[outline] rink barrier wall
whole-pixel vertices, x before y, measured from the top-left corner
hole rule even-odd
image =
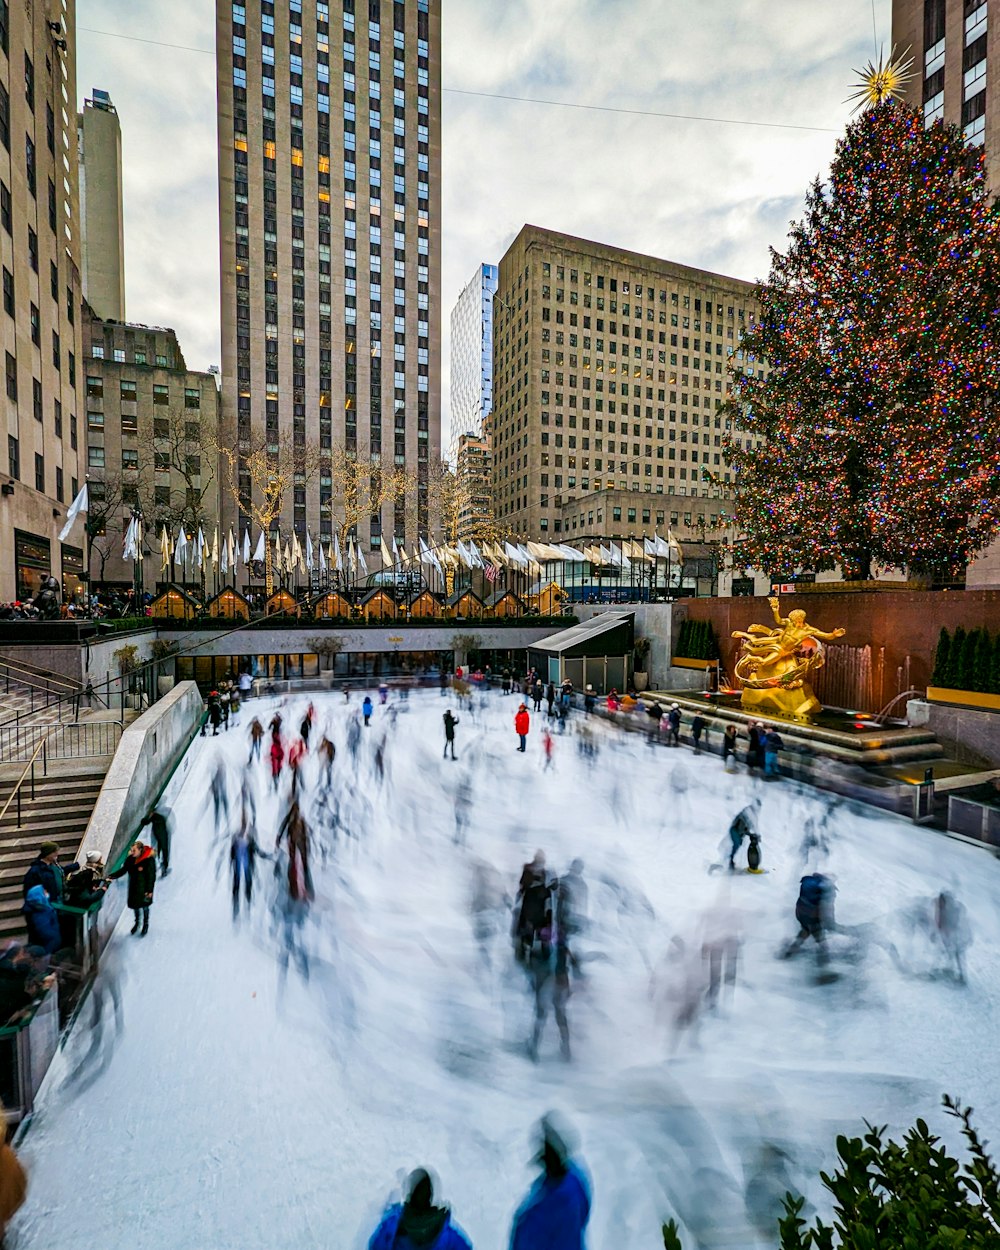
[[[185,681],[180,683],[126,728],[107,774],[78,853],[81,860],[91,851],[97,851],[109,867],[120,861],[135,837],[143,817],[158,799],[180,764],[191,767],[184,755],[203,718],[203,702],[196,683]],[[110,911],[106,903],[100,912]]]

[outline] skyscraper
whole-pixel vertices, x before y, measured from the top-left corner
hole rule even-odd
[[[283,497],[281,528],[328,538],[345,514],[337,495],[338,465],[346,458],[405,467],[418,483],[415,492],[362,518],[354,528],[365,549],[378,549],[382,536],[413,540],[428,529],[428,472],[440,449],[440,0],[251,0],[247,3],[217,0],[217,68],[221,243],[222,421],[229,446],[237,449],[239,494],[245,499],[258,492],[246,457],[262,444],[270,457],[292,447],[296,466],[294,489]]]
[[[1000,95],[995,81],[1000,67],[1000,41],[997,30],[988,31],[988,0],[892,0],[892,40],[898,54],[913,56],[912,77],[906,91],[907,100],[914,108],[922,108],[927,124],[938,118],[961,125],[970,141],[983,145],[988,176],[994,192],[1000,191]]]
[[[73,0],[44,4],[0,4],[0,261],[2,265],[2,347],[5,365],[5,472],[0,475],[0,600],[30,597],[50,572],[74,590],[79,587],[84,545],[83,520],[78,520],[65,545],[59,542],[65,511],[80,485],[78,417],[82,379],[76,122],[75,11]]]
[[[493,400],[493,304],[497,286],[498,266],[482,263],[461,293],[451,314],[450,353],[450,412],[448,457],[453,464],[457,463],[459,439],[466,434],[480,438],[488,433]]]
[[[500,260],[494,340],[494,403],[491,423],[493,476],[498,520],[518,537],[542,541],[587,527],[620,510],[622,492],[632,495],[626,516],[634,528],[640,506],[646,515],[665,511],[662,498],[651,511],[651,495],[720,500],[727,494],[731,475],[724,462],[721,443],[729,422],[719,411],[731,389],[726,365],[733,354],[741,364],[740,338],[757,314],[754,284],[526,224]],[[684,507],[667,500],[665,510],[704,515],[703,507]],[[724,510],[716,504],[715,526]]]
[[[121,130],[117,113],[108,93],[95,88],[77,118],[80,182],[80,204],[82,244],[82,275],[84,295],[93,310],[103,319],[125,321],[124,240]]]

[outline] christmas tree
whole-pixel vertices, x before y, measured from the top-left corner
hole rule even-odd
[[[925,128],[921,114],[893,100],[893,89],[869,85],[870,104],[840,139],[826,184],[816,181],[807,194],[804,218],[791,228],[787,252],[772,251],[771,274],[759,293],[761,310],[733,357],[734,395],[727,409],[734,426],[726,451],[735,479],[737,525],[736,564],[764,568],[772,577],[840,566],[846,579],[870,577],[876,568],[905,567],[919,575],[954,576],[993,538],[1000,522],[1000,220],[987,190],[982,149],[967,144],[960,130],[938,121]]]

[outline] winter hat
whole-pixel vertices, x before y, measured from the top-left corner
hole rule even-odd
[[[679,705],[676,701],[671,704],[671,709],[679,709]]]
[[[50,841],[45,841],[40,845],[39,852],[39,857],[44,858],[53,853],[58,852],[60,848],[56,842]]]
[[[101,863],[101,856],[99,852],[93,851],[87,853],[86,858],[86,863],[90,864]]]

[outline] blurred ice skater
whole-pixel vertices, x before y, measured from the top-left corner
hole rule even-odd
[[[409,1175],[406,1184],[406,1196],[403,1202],[391,1205],[386,1211],[378,1227],[368,1242],[368,1250],[472,1250],[472,1245],[458,1225],[452,1222],[449,1207],[434,1205],[433,1180],[425,1169],[419,1167]]]
[[[584,1250],[586,1226],[589,1220],[591,1200],[589,1182],[579,1165],[573,1160],[564,1129],[547,1116],[541,1122],[541,1148],[536,1160],[542,1165],[542,1172],[514,1215],[509,1250]]]

